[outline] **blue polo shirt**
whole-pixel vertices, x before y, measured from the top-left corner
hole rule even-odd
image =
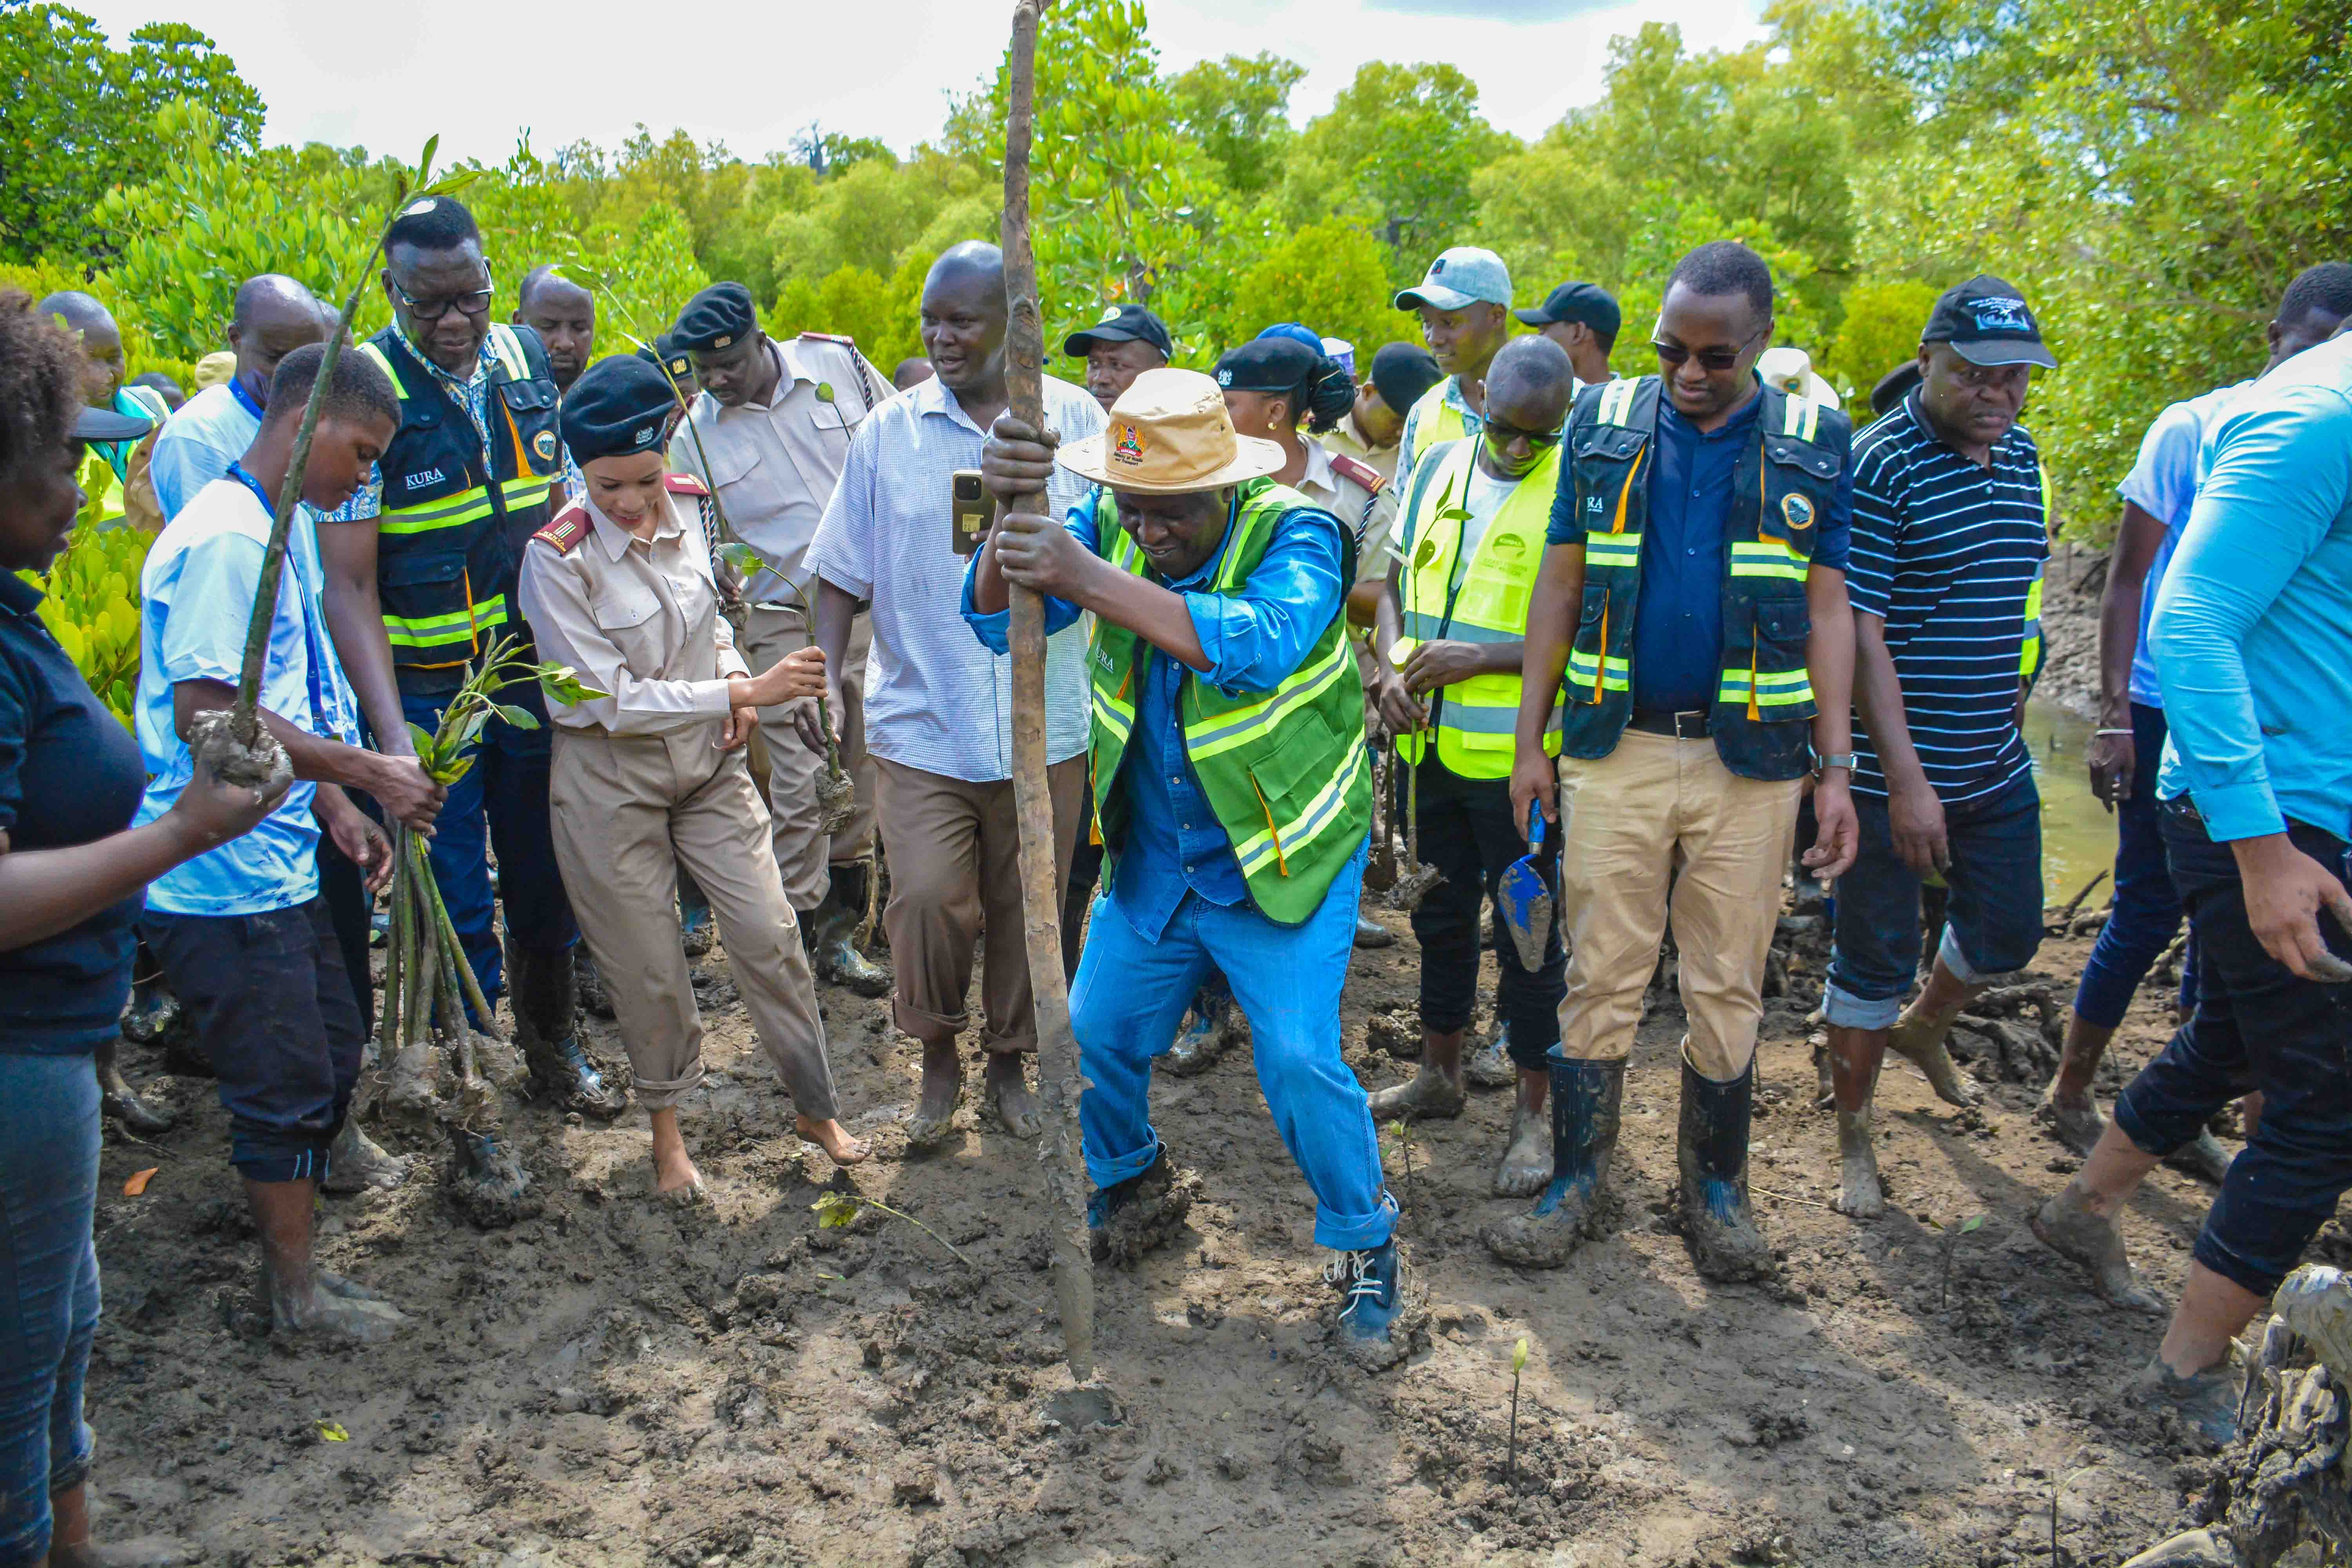
[[[169,523],[209,482],[225,477],[257,437],[264,416],[262,409],[233,377],[230,381],[201,391],[171,417],[156,438],[150,458],[150,472],[164,520]]]
[[[1662,391],[1653,443],[1633,647],[1632,700],[1635,709],[1689,712],[1711,708],[1720,683],[1727,528],[1732,510],[1735,469],[1754,437],[1764,401],[1759,392],[1717,429],[1705,433],[1678,413]],[[1834,500],[1818,526],[1811,560],[1815,564],[1843,572],[1847,564],[1853,503],[1851,465],[1840,472]],[[1562,468],[1559,497],[1546,537],[1550,544],[1580,543],[1585,536],[1574,501],[1573,459]]]

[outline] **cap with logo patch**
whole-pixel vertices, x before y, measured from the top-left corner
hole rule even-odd
[[[1482,300],[1508,308],[1513,298],[1507,267],[1496,252],[1476,247],[1454,247],[1444,251],[1430,264],[1422,284],[1396,294],[1393,303],[1397,310],[1409,310],[1425,306],[1443,310],[1457,310]]]
[[[1951,289],[1939,297],[1921,334],[1922,343],[1948,342],[1961,358],[1979,366],[1999,366],[2021,363],[2054,369],[2057,363],[2043,342],[2038,323],[2021,291],[1997,276],[1979,275]]]
[[[1097,345],[1138,341],[1158,350],[1165,357],[1173,357],[1172,338],[1163,321],[1146,307],[1128,302],[1107,307],[1095,325],[1072,332],[1064,342],[1062,353],[1071,357],[1084,357]]]

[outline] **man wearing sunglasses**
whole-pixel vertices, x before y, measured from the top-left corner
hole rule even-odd
[[[1524,816],[1515,824],[1509,785],[1520,694],[1523,634],[1558,479],[1562,431],[1575,383],[1570,357],[1550,339],[1536,335],[1506,345],[1487,371],[1482,434],[1430,447],[1413,471],[1396,563],[1375,610],[1373,695],[1402,760],[1417,773],[1414,796],[1398,780],[1398,809],[1414,800],[1422,859],[1444,874],[1411,917],[1422,953],[1420,1000],[1423,1048],[1417,1076],[1371,1097],[1374,1120],[1458,1116],[1465,1101],[1463,1048],[1476,999],[1481,945],[1494,949],[1498,970],[1498,1001],[1518,1089],[1510,1138],[1492,1185],[1499,1196],[1531,1196],[1550,1179],[1550,1145],[1542,1114],[1549,1079],[1546,1054],[1556,1042],[1564,961],[1557,935],[1548,931],[1541,963],[1526,965],[1497,910],[1483,945],[1479,926],[1482,901],[1523,852]],[[1556,753],[1559,731],[1554,721],[1544,742]]]
[[[1819,837],[1802,860],[1817,877],[1834,878],[1853,859],[1856,826],[1848,790],[1853,628],[1843,580],[1852,500],[1844,416],[1759,382],[1753,366],[1773,333],[1770,269],[1745,245],[1718,240],[1685,255],[1670,279],[1653,340],[1662,374],[1585,388],[1576,399],[1526,637],[1510,794],[1517,823],[1536,805],[1561,824],[1560,917],[1570,952],[1550,1069],[1552,1178],[1532,1212],[1481,1231],[1490,1251],[1517,1266],[1556,1267],[1604,1225],[1625,1068],[1671,908],[1688,1031],[1682,1048],[1679,1210],[1698,1272],[1713,1280],[1753,1279],[1771,1272],[1771,1251],[1748,1210],[1746,1170],[1763,969],[1781,903],[1781,879],[1806,776],[1814,775]]]
[[[560,485],[565,458],[557,426],[558,390],[542,338],[530,327],[490,321],[495,283],[476,222],[463,204],[445,195],[414,202],[389,229],[382,279],[394,321],[358,348],[389,375],[400,398],[401,424],[369,484],[319,530],[329,626],[376,746],[394,755],[410,752],[409,724],[432,731],[473,662],[502,637],[530,637],[516,600],[518,560],[530,535],[549,521],[551,486]],[[486,996],[494,1001],[511,984],[517,1033],[536,1088],[562,1108],[609,1120],[625,1107],[624,1090],[600,1077],[574,1039],[576,929],[556,863],[549,818],[550,746],[541,697],[533,686],[510,689],[501,699],[538,721],[528,729],[494,718],[481,734],[474,765],[452,785],[430,847],[434,871],[462,946]],[[480,1138],[465,1150],[479,1179],[509,1182],[517,1168]],[[496,931],[489,856],[494,847],[506,918],[504,952]]]

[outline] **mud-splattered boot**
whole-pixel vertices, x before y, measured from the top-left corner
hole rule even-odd
[[[528,951],[509,945],[507,957],[517,1042],[529,1071],[534,1094],[547,1099],[558,1109],[608,1121],[619,1116],[628,1104],[625,1087],[607,1082],[579,1046],[575,1031],[576,984],[572,949],[548,952]]]
[[[1749,1205],[1747,1170],[1753,1105],[1754,1069],[1752,1061],[1738,1079],[1719,1084],[1702,1076],[1684,1058],[1678,1157],[1680,1215],[1698,1273],[1719,1283],[1769,1278],[1774,1268],[1770,1248],[1755,1223]]]
[[[1087,1203],[1087,1220],[1091,1255],[1095,1260],[1131,1265],[1146,1252],[1173,1238],[1182,1226],[1199,1181],[1193,1173],[1172,1166],[1163,1142],[1158,1148],[1152,1163],[1139,1174],[1097,1190]]]
[[[856,933],[864,918],[873,862],[858,861],[832,865],[827,898],[803,921],[803,937],[815,974],[822,980],[871,998],[888,994],[893,983],[890,971],[868,959],[856,945]]]
[[[1578,1060],[1566,1058],[1556,1046],[1549,1053],[1554,1171],[1551,1181],[1529,1213],[1480,1229],[1480,1238],[1497,1259],[1521,1268],[1560,1268],[1579,1247],[1600,1232],[1614,1202],[1608,1180],[1618,1139],[1625,1060]]]

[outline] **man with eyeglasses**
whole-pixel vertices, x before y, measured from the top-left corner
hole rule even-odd
[[[367,486],[320,529],[328,623],[376,746],[394,755],[412,752],[408,724],[431,732],[473,662],[501,637],[530,638],[516,598],[518,560],[531,534],[546,524],[566,460],[556,425],[559,394],[544,343],[533,328],[490,321],[495,284],[472,214],[445,195],[413,203],[388,230],[383,281],[393,322],[358,347],[390,376],[401,400],[401,426]],[[560,1108],[609,1120],[625,1108],[625,1091],[601,1076],[577,1045],[574,952],[578,933],[556,862],[549,817],[550,745],[541,696],[530,686],[510,688],[500,699],[537,721],[530,729],[494,717],[482,731],[472,767],[453,784],[429,847],[436,879],[464,951],[487,998],[511,989],[517,1034],[535,1086]],[[510,1181],[517,1168],[483,1136],[460,1142],[478,1180]],[[503,954],[494,920],[491,849],[507,920]]]
[[[1853,786],[1861,825],[1860,858],[1838,889],[1835,938],[1824,1003],[1843,1171],[1838,1210],[1861,1219],[1886,1211],[1874,1161],[1871,1108],[1878,1069],[1889,1047],[1919,1068],[1944,1101],[1964,1107],[1975,1100],[1945,1049],[1954,1017],[1991,975],[2023,968],[2042,941],[2042,888],[2038,794],[2020,721],[2038,634],[2039,595],[2048,552],[2048,507],[2042,463],[2033,438],[2019,422],[2033,367],[2056,367],[2021,292],[1999,278],[1979,275],[1939,297],[1920,336],[1920,385],[1854,441],[1853,587],[1859,721]],[[1919,950],[1919,883],[1939,873],[1949,889],[1947,922],[1929,979],[1906,1009]]]
[[[1508,1142],[1492,1184],[1497,1196],[1531,1196],[1550,1179],[1550,1143],[1543,1120],[1565,963],[1557,933],[1547,931],[1541,963],[1529,967],[1504,929],[1499,895],[1488,934],[1481,942],[1480,906],[1524,849],[1525,818],[1515,823],[1509,788],[1528,606],[1549,518],[1575,379],[1570,356],[1547,336],[1517,339],[1496,354],[1487,373],[1482,435],[1430,447],[1412,473],[1396,563],[1375,610],[1372,693],[1402,761],[1416,772],[1420,856],[1444,875],[1411,915],[1421,950],[1422,1064],[1415,1078],[1370,1097],[1374,1119],[1455,1117],[1466,1102],[1462,1051],[1476,1001],[1481,945],[1495,951],[1498,973],[1497,1002],[1518,1090]],[[1397,808],[1413,798],[1398,778]],[[1554,722],[1544,740],[1556,752],[1559,731]]]
[[[1725,1282],[1769,1276],[1772,1255],[1749,1210],[1746,1175],[1763,969],[1781,904],[1781,878],[1807,774],[1814,775],[1819,835],[1803,864],[1825,879],[1852,863],[1856,827],[1848,789],[1853,633],[1843,579],[1852,499],[1843,416],[1760,382],[1753,367],[1772,336],[1773,288],[1769,266],[1747,246],[1718,240],[1685,255],[1671,277],[1653,339],[1662,374],[1588,387],[1576,399],[1526,637],[1511,791],[1516,823],[1536,804],[1561,825],[1560,916],[1570,951],[1550,1068],[1552,1178],[1530,1213],[1481,1231],[1491,1252],[1520,1267],[1556,1267],[1607,1225],[1624,1070],[1671,909],[1688,1032],[1683,1044],[1678,1164],[1681,1225],[1701,1276]]]

